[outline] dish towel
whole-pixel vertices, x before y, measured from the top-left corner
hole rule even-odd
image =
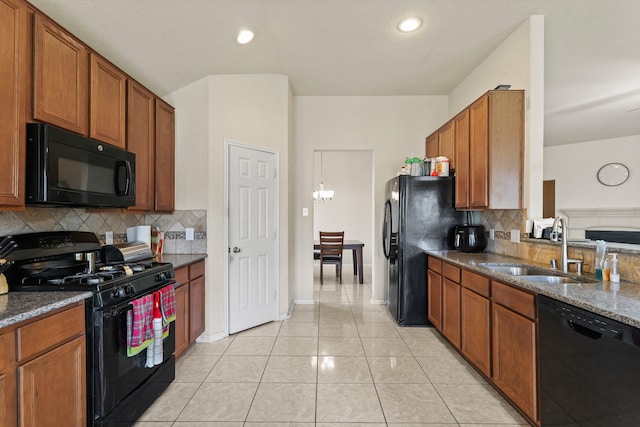
[[[127,312],[127,356],[131,357],[138,354],[153,343],[153,318],[154,296],[150,294],[137,299],[131,302],[133,309]]]
[[[176,316],[175,290],[174,285],[168,285],[163,288],[159,290],[161,297],[161,309],[163,325],[163,338],[167,337],[169,333],[169,323],[175,321]]]

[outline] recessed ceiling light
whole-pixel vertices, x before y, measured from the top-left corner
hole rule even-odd
[[[402,32],[411,32],[417,30],[422,24],[422,20],[419,18],[413,17],[402,20],[398,25],[398,29]]]
[[[237,38],[237,42],[240,44],[246,44],[250,42],[253,38],[254,37],[254,33],[252,31],[248,30],[244,30],[240,31]]]

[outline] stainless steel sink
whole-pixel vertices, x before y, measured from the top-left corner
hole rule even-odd
[[[528,275],[520,277],[520,279],[531,282],[541,284],[580,284],[581,282],[575,279],[569,277],[548,275]]]
[[[508,274],[516,276],[541,275],[552,275],[547,271],[541,268],[537,267],[530,266],[523,264],[505,264],[483,263],[479,264],[479,265],[492,271],[492,272],[499,273]]]

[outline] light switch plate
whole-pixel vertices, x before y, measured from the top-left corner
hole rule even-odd
[[[105,234],[105,243],[110,245],[113,244],[113,231],[106,231]]]
[[[495,240],[495,229],[489,229],[489,240]]]
[[[512,229],[510,234],[511,236],[511,242],[518,243],[520,242],[520,230],[516,229]]]
[[[309,213],[308,208],[304,207],[302,210],[302,215],[305,217],[309,215]]]
[[[194,240],[194,228],[185,228],[185,239],[189,241],[190,241]]]

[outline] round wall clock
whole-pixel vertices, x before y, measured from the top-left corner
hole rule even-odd
[[[618,163],[608,163],[603,166],[598,170],[597,174],[597,178],[600,183],[606,186],[617,186],[622,184],[628,180],[629,176],[629,169],[624,164]]]

